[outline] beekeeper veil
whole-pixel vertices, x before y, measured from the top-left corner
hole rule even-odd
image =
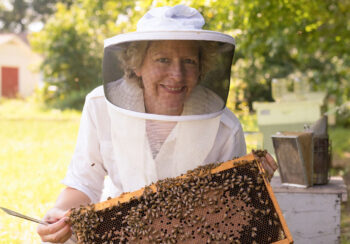
[[[217,32],[202,30],[204,20],[201,14],[196,10],[183,5],[178,5],[174,7],[163,7],[152,9],[142,17],[138,23],[136,32],[121,34],[105,40],[103,67],[104,89],[110,115],[113,147],[117,162],[115,166],[119,173],[125,191],[132,191],[156,181],[168,177],[174,177],[205,163],[206,158],[213,147],[220,123],[220,118],[226,103],[229,89],[231,64],[234,52],[234,39],[230,36]]]

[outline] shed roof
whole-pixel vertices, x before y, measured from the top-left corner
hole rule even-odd
[[[15,33],[0,33],[0,45],[4,44],[13,40],[18,40],[22,41],[25,44],[29,46],[30,46],[27,37],[27,33],[13,34]]]
[[[23,48],[23,50],[25,50],[36,56],[40,59],[42,59],[42,56],[39,54],[33,51],[31,47],[27,37],[27,33],[22,33],[18,34],[12,33],[0,33],[0,46],[2,45],[6,45],[7,43],[11,43],[11,42]]]

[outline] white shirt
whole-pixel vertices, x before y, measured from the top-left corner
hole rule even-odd
[[[112,193],[111,197],[115,197],[124,192],[121,180],[118,173],[113,165],[119,160],[114,157],[113,148],[111,139],[110,120],[106,101],[102,85],[87,95],[81,119],[76,148],[65,178],[62,183],[69,187],[79,190],[87,195],[93,203],[100,201],[106,175],[108,175],[113,185]],[[246,154],[246,146],[243,131],[240,123],[236,116],[228,109],[226,108],[221,116],[220,124],[213,148],[203,163],[206,164],[216,162],[223,162]],[[163,175],[159,175],[160,180]]]

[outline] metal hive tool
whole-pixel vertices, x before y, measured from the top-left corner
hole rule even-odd
[[[268,181],[265,177],[260,161],[257,156],[250,154],[246,156],[219,164],[213,164],[198,168],[180,177],[160,181],[155,184],[132,193],[126,193],[118,197],[97,204],[70,210],[70,220],[74,231],[77,235],[79,243],[293,243],[292,238]]]

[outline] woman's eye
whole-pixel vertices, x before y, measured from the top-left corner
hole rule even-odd
[[[157,61],[161,63],[168,63],[169,61],[169,59],[167,58],[158,58]]]
[[[186,59],[185,58],[184,63],[189,64],[197,64],[197,61],[194,59]]]

